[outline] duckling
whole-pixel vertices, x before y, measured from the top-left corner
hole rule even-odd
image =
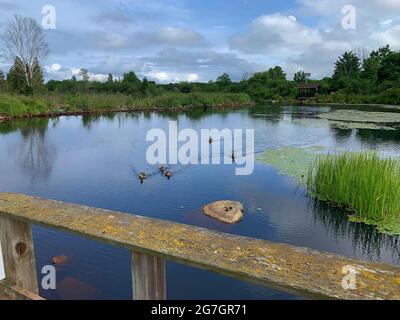
[[[165,173],[165,172],[167,169],[165,166],[161,165],[159,169],[160,169],[161,173]]]
[[[138,177],[141,182],[142,184],[143,182],[147,177],[146,173],[142,172],[140,172],[138,176]]]
[[[173,173],[171,171],[167,170],[165,173],[165,178],[166,176],[169,180],[173,175]]]

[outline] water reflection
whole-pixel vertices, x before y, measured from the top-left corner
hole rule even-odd
[[[338,142],[345,142],[351,138],[353,131],[352,129],[344,129],[338,128],[334,126],[330,126],[330,130],[332,133],[332,134]]]
[[[46,139],[46,133],[51,122],[54,129],[57,125],[58,121],[47,118],[36,118],[34,119],[26,120],[10,121],[3,123],[0,127],[0,134],[7,134],[19,131],[21,139],[14,145],[10,152],[15,154],[16,163],[19,165],[24,175],[29,176],[32,184],[34,184],[39,181],[47,182],[51,174],[57,151],[54,145]]]
[[[325,227],[327,232],[332,235],[335,239],[342,239],[344,238],[351,239],[354,252],[361,252],[364,257],[372,260],[380,260],[383,251],[390,252],[393,261],[400,261],[400,237],[394,237],[378,233],[375,227],[349,221],[346,213],[342,209],[336,208],[318,200],[310,199],[308,205],[312,208],[314,224],[321,224]]]

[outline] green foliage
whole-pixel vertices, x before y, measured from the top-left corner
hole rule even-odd
[[[125,94],[58,94],[44,95],[34,98],[30,97],[6,95],[0,95],[0,116],[18,117],[39,114],[86,112],[109,111],[144,109],[164,109],[169,110],[174,109],[207,108],[237,106],[250,103],[252,99],[246,94],[242,93],[238,94],[230,93],[191,93],[187,94],[179,93],[168,93],[160,95],[143,98],[139,98]]]
[[[392,159],[384,159],[373,153],[345,153],[340,155],[325,155],[319,158],[310,166],[307,179],[307,187],[310,195],[319,199],[344,208],[354,213],[350,220],[375,225],[381,233],[400,234],[400,161]]]
[[[299,83],[306,82],[307,78],[307,77],[306,73],[302,70],[299,71],[294,74],[294,82]]]
[[[32,95],[36,91],[42,88],[44,83],[43,74],[42,70],[37,60],[33,64],[32,69],[30,69],[28,65],[24,65],[21,59],[17,58],[14,61],[14,65],[10,69],[7,75],[7,84],[9,91],[21,94]]]
[[[335,66],[333,78],[336,79],[342,79],[340,78],[348,79],[352,79],[356,78],[360,75],[360,71],[361,65],[360,60],[356,54],[352,51],[348,52],[346,52],[335,62]]]
[[[47,104],[40,100],[28,97],[20,96],[0,95],[0,115],[7,116],[15,117],[31,115],[36,115],[45,113],[49,111]]]
[[[232,80],[230,78],[229,74],[225,73],[221,75],[216,79],[216,85],[220,88],[225,88],[231,85],[232,84]]]

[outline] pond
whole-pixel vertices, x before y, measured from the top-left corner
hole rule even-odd
[[[175,166],[175,176],[169,180],[159,174],[154,174],[142,184],[138,181],[137,171],[156,172],[157,168],[147,164],[145,156],[149,144],[145,140],[147,131],[153,128],[167,129],[170,120],[176,120],[180,129],[187,128],[196,129],[255,128],[255,153],[260,154],[266,150],[287,147],[316,147],[328,150],[373,150],[384,155],[400,156],[400,131],[396,129],[338,126],[320,118],[319,114],[349,107],[260,106],[249,109],[214,112],[192,112],[176,114],[162,113],[121,113],[90,116],[74,116],[45,119],[18,120],[0,123],[0,191],[20,193],[169,220],[225,232],[306,247],[379,262],[398,264],[400,259],[399,238],[379,234],[373,227],[349,222],[345,212],[310,200],[294,178],[280,174],[278,168],[256,161],[254,173],[248,176],[236,176],[233,165],[207,165]],[[66,264],[57,266],[57,291],[40,291],[43,297],[50,299],[131,299],[130,255],[128,251],[60,232],[35,226],[33,230],[38,272],[56,256],[64,255],[68,258]],[[251,284],[193,268],[169,262],[167,266],[167,294],[169,299],[302,299],[302,297]],[[242,222],[234,225],[223,224],[202,214],[202,205],[225,199],[237,200],[245,205],[245,214]],[[400,112],[395,109],[374,108],[368,111]],[[367,108],[358,108],[361,112]]]

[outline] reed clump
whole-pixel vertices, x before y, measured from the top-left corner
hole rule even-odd
[[[390,234],[400,234],[400,162],[395,159],[381,157],[374,153],[348,152],[336,155],[332,154],[320,156],[310,165],[306,183],[309,194],[317,199],[328,202],[333,205],[345,208],[353,213],[350,217],[351,221],[361,222],[376,226],[380,232]]]

